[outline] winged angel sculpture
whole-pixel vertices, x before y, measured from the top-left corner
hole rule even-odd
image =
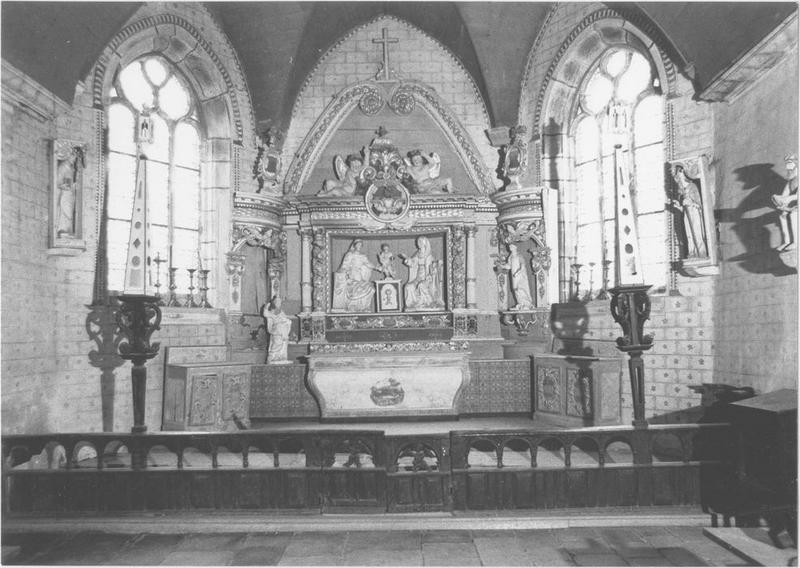
[[[359,192],[363,193],[369,183],[363,174],[369,166],[370,160],[370,149],[365,146],[362,150],[363,157],[358,154],[352,154],[344,158],[338,154],[334,159],[334,170],[338,179],[326,179],[322,190],[316,194],[321,197],[347,197],[355,195]]]

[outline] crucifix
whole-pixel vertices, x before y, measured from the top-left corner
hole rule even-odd
[[[372,42],[376,44],[383,44],[383,63],[382,65],[383,77],[376,80],[380,81],[391,81],[389,66],[389,43],[399,43],[399,39],[389,37],[387,28],[382,28],[382,37],[373,39]]]

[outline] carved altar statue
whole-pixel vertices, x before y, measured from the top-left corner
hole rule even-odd
[[[525,266],[519,253],[517,247],[514,243],[508,243],[509,255],[505,262],[499,267],[510,271],[511,287],[517,303],[511,310],[531,310],[534,306],[530,292],[529,279]]]
[[[687,247],[686,258],[707,258],[709,254],[704,227],[702,197],[697,181],[688,177],[684,167],[678,164],[673,166],[673,177],[677,186],[680,206],[683,210],[685,237]]]
[[[779,221],[782,241],[777,250],[782,251],[793,250],[796,248],[797,230],[797,220],[798,198],[797,157],[793,154],[785,157],[786,179],[787,181],[781,194],[772,195],[772,203],[779,211]]]
[[[400,254],[401,259],[409,268],[409,279],[405,287],[405,302],[406,310],[412,311],[417,310],[435,310],[445,308],[442,296],[442,265],[440,261],[435,259],[432,254],[429,239],[424,236],[419,236],[416,241],[417,251],[414,255],[410,257]]]
[[[368,166],[370,161],[370,149],[365,147],[362,150],[364,157],[358,154],[351,154],[345,159],[338,155],[334,158],[334,169],[338,179],[331,179],[325,180],[323,190],[317,193],[318,196],[323,197],[334,196],[343,197],[355,195],[357,190],[362,182],[361,175]]]
[[[441,160],[438,154],[432,153],[425,157],[419,149],[418,149],[408,153],[408,157],[404,159],[406,166],[405,173],[402,180],[404,185],[413,193],[425,194],[439,191],[444,192],[452,192],[452,181],[449,177],[440,179]]]
[[[370,279],[372,271],[380,271],[380,269],[372,264],[367,257],[361,250],[363,243],[361,239],[356,239],[352,243],[348,251],[344,256],[339,270],[334,273],[334,283],[332,307],[332,311],[363,312],[371,311],[373,297],[375,292],[373,284]]]
[[[288,343],[291,327],[291,319],[285,315],[281,308],[282,301],[278,296],[274,296],[269,305],[263,305],[261,313],[266,321],[266,329],[269,334],[269,342],[267,358],[267,364],[286,364],[290,363],[287,356],[288,350]]]
[[[381,250],[378,255],[379,263],[379,270],[383,273],[385,278],[394,278],[396,274],[394,266],[394,254],[391,250],[388,244],[385,243],[381,245]]]

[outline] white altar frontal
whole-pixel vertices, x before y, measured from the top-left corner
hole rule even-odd
[[[308,385],[320,405],[321,419],[383,419],[399,417],[457,416],[459,395],[469,383],[468,349],[464,342],[411,342],[407,343],[367,343],[348,345],[326,345],[315,348],[309,358]]]

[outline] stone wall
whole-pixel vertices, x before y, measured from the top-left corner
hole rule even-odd
[[[714,147],[717,176],[717,211],[720,239],[721,273],[717,280],[713,306],[717,351],[714,382],[753,386],[757,392],[767,392],[781,388],[797,388],[798,370],[798,301],[797,250],[780,254],[774,250],[781,242],[777,211],[771,206],[770,195],[781,192],[785,183],[784,155],[798,152],[798,56],[796,48],[778,65],[762,77],[756,85],[732,102],[715,104]]]

